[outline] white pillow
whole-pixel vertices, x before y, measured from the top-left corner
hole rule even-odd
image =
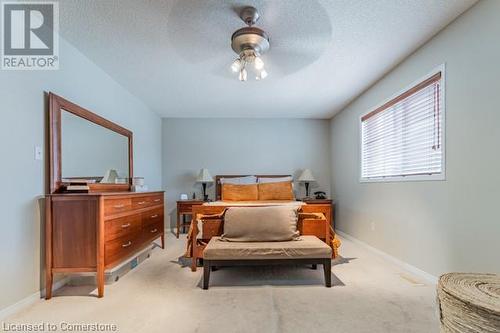
[[[253,184],[257,183],[257,177],[253,176],[246,176],[242,177],[226,178],[221,178],[220,181],[221,184],[234,184],[238,185],[244,184],[242,185],[249,184]]]
[[[271,178],[266,177],[258,178],[258,183],[269,183],[284,182],[288,182],[293,181],[293,180],[292,176],[287,176],[283,177],[279,177]]]

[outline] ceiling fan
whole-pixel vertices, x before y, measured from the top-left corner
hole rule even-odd
[[[232,71],[239,74],[238,76],[240,81],[247,81],[249,71],[254,73],[256,81],[266,78],[268,74],[264,67],[264,62],[260,56],[270,49],[270,42],[269,37],[265,31],[257,27],[253,27],[260,17],[256,8],[252,7],[244,7],[240,13],[240,17],[248,26],[237,30],[232,34],[231,41],[231,46],[233,50],[238,56],[233,62],[231,66]]]
[[[332,42],[332,26],[327,12],[318,0],[303,1],[299,0],[280,1],[276,0],[214,0],[210,1],[188,0],[175,1],[166,21],[169,41],[177,55],[193,65],[196,75],[204,73],[230,80],[245,79],[242,60],[245,60],[246,77],[248,84],[254,86],[255,78],[262,79],[268,74],[267,81],[280,79],[302,70],[317,60]],[[235,70],[233,74],[231,67]]]

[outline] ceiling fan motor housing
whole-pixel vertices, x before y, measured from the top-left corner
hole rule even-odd
[[[233,51],[239,55],[245,50],[251,49],[255,51],[260,54],[262,54],[268,51],[270,46],[269,39],[268,35],[261,29],[256,27],[244,27],[234,32],[231,38],[231,44]]]

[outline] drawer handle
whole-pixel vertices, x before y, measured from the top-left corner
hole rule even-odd
[[[150,231],[152,233],[156,233],[158,230],[156,228]]]
[[[121,225],[122,228],[127,228],[131,226],[131,225],[132,224],[129,223]]]
[[[145,201],[142,201],[138,202],[138,205],[142,205],[145,204]]]
[[[154,214],[156,215],[152,215],[151,218],[153,219],[158,217],[158,214]]]
[[[114,208],[121,209],[119,208],[123,208],[126,206],[123,204],[118,204],[120,205],[115,205]]]
[[[122,248],[126,248],[132,245],[132,243],[130,240],[128,243],[124,244],[122,244]]]
[[[160,199],[155,199],[154,202],[160,202],[162,200]]]

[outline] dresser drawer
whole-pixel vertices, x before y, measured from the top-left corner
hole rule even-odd
[[[146,241],[157,238],[161,235],[163,234],[163,224],[162,222],[159,222],[152,224],[145,226],[144,226],[142,230],[144,239]]]
[[[104,213],[106,216],[115,214],[131,210],[132,206],[132,203],[130,198],[121,198],[117,199],[105,199],[104,202]]]
[[[163,195],[150,195],[152,196],[148,196],[134,197],[132,199],[132,208],[135,209],[139,209],[152,206],[159,205],[163,204]]]
[[[164,211],[163,207],[159,208],[152,209],[142,213],[142,223],[143,227],[152,224],[161,222],[162,223],[163,223],[164,217]]]
[[[163,205],[164,201],[164,195],[162,194],[158,194],[148,197],[150,198],[153,205]]]
[[[192,212],[192,207],[195,206],[199,206],[200,204],[200,202],[187,201],[184,202],[179,200],[177,206],[178,214],[191,214]]]
[[[139,249],[142,244],[144,244],[141,232],[137,232],[109,241],[105,242],[105,264],[107,265],[124,258],[135,250]]]
[[[135,215],[127,216],[120,218],[108,220],[105,223],[105,240],[107,241],[122,237],[126,235],[135,233],[140,232],[142,226],[140,213]]]

